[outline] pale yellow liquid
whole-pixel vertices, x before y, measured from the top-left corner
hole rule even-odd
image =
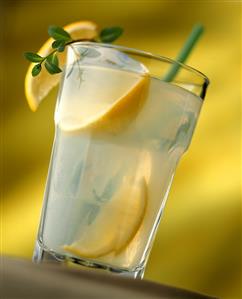
[[[78,121],[82,114],[80,102],[84,98],[83,94],[88,94],[91,102],[94,92],[100,95],[100,99],[104,98],[109,94],[119,94],[118,88],[125,89],[125,85],[111,84],[110,73],[115,80],[116,73],[121,71],[104,68],[96,72],[96,79],[91,82],[87,80],[82,81],[79,87],[73,80],[65,80],[59,99],[59,105],[56,112],[56,136],[46,194],[47,202],[44,215],[44,225],[41,232],[42,241],[44,246],[55,253],[70,257],[81,258],[83,257],[66,252],[63,247],[76,241],[80,236],[88,234],[90,225],[95,226],[95,222],[105,202],[110,200],[119,187],[124,177],[145,177],[147,185],[147,204],[144,217],[138,230],[125,247],[119,252],[112,251],[105,255],[89,260],[115,268],[130,270],[140,267],[144,264],[150,250],[154,234],[161,215],[177,163],[189,144],[201,105],[201,99],[182,88],[151,77],[148,92],[145,96],[144,104],[132,120],[121,129],[113,132],[103,131],[97,131],[96,129],[76,130],[66,132],[61,129],[61,121],[66,115],[78,128]],[[133,217],[126,200],[127,217]],[[125,78],[129,80],[129,73],[125,72]],[[89,67],[84,68],[84,76]],[[103,90],[105,86],[109,86],[109,90]],[[101,232],[100,225],[96,229]],[[124,232],[116,231],[118,235]],[[104,237],[100,234],[100,240]],[[89,112],[85,111],[84,115]]]

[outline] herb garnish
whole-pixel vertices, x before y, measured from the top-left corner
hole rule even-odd
[[[76,40],[72,39],[71,35],[61,27],[52,25],[53,26],[49,26],[48,31],[49,36],[53,38],[54,40],[52,44],[53,51],[47,55],[48,56],[43,57],[36,53],[30,52],[25,52],[24,55],[26,59],[34,63],[36,63],[32,70],[32,76],[37,76],[41,72],[43,62],[47,71],[51,74],[56,74],[62,72],[61,68],[59,67],[58,52],[63,52],[66,46],[79,41],[87,41],[86,39],[82,39]],[[116,27],[111,27],[102,29],[97,38],[89,40],[88,41],[97,42],[107,43],[111,43],[117,39],[123,33],[123,29],[120,27],[114,26]]]

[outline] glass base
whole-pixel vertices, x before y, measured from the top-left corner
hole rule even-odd
[[[116,267],[112,267],[104,264],[82,259],[57,254],[57,253],[50,251],[42,247],[40,243],[37,240],[36,243],[33,255],[32,261],[35,263],[50,262],[61,265],[71,266],[75,266],[75,268],[80,267],[80,269],[85,269],[89,268],[97,270],[106,270],[106,272],[116,275],[135,279],[142,279],[144,275],[144,266],[137,269],[133,271],[130,271],[122,269]]]

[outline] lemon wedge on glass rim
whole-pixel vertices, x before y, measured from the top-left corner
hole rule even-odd
[[[98,105],[92,105],[88,97],[85,105],[78,103],[78,109],[82,118],[77,121],[73,121],[65,117],[66,112],[60,114],[60,118],[57,122],[63,131],[69,131],[74,132],[81,129],[91,128],[106,129],[117,132],[120,126],[122,128],[133,119],[140,109],[145,99],[149,82],[148,70],[144,67],[141,74],[132,73],[115,76],[115,70],[112,70],[106,80],[106,86],[101,86],[102,91],[108,90],[108,97],[112,97],[109,103],[102,104],[104,101],[97,95],[96,97],[103,106],[99,109]],[[36,111],[40,103],[60,81],[61,74],[50,75],[44,67],[37,77],[32,77],[32,69],[35,64],[30,62],[25,78],[25,93],[27,101],[32,111]],[[97,26],[93,21],[79,21],[67,25],[63,27],[71,36],[74,40],[81,39],[93,39],[98,35]],[[109,87],[112,83],[113,74],[118,81],[117,87],[122,82],[126,82],[125,87],[121,93],[112,96]],[[41,56],[47,56],[52,50],[53,39],[49,38],[37,53]],[[60,67],[63,67],[66,61],[66,50],[58,54]],[[98,74],[99,70],[94,68],[93,72],[88,72],[89,76],[88,80],[92,85],[96,78],[92,79],[93,74]],[[87,110],[91,111],[88,116]],[[122,70],[118,73],[122,74]],[[85,115],[81,115],[82,111]],[[88,107],[85,111],[85,106]],[[64,109],[67,111],[70,109]]]
[[[54,87],[59,83],[61,74],[50,75],[44,67],[37,77],[33,77],[31,73],[32,69],[35,64],[31,63],[27,71],[25,78],[25,92],[26,98],[31,110],[36,111],[40,102],[45,98],[52,89]],[[97,35],[97,26],[94,22],[88,21],[79,21],[67,25],[63,27],[75,40],[80,39],[94,39]],[[44,44],[38,52],[39,56],[47,56],[52,50],[53,52],[52,45],[54,39],[49,38]],[[59,61],[61,68],[65,62],[66,56],[66,49],[64,52],[58,54]]]

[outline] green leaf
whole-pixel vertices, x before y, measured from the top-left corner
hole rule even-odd
[[[63,44],[61,44],[57,49],[58,52],[63,52],[65,49],[65,43]]]
[[[60,45],[65,44],[66,41],[62,39],[57,39],[59,40],[55,40],[52,44],[52,48],[54,49],[57,49]]]
[[[87,221],[88,225],[92,224],[95,219],[97,216],[100,210],[100,206],[96,205],[92,205],[91,209],[90,209],[88,214],[87,217]]]
[[[47,57],[46,61],[51,64],[53,64],[57,66],[59,66],[59,61],[57,56],[56,53],[53,53],[53,54]]]
[[[67,32],[62,28],[58,26],[52,25],[53,26],[49,26],[48,30],[48,34],[53,38],[56,40],[63,40],[68,41],[66,40],[71,40],[71,37],[69,33]]]
[[[41,62],[43,59],[41,56],[35,53],[31,52],[25,52],[24,55],[24,57],[28,60],[32,62]]]
[[[54,74],[62,72],[62,71],[56,64],[52,63],[47,60],[46,59],[45,66],[47,70],[50,74]]]
[[[120,27],[110,27],[108,28],[104,28],[100,33],[100,40],[105,43],[110,43],[114,41],[123,33],[123,29]]]
[[[36,76],[40,73],[41,69],[42,69],[41,64],[37,64],[33,67],[32,72],[32,76]]]

